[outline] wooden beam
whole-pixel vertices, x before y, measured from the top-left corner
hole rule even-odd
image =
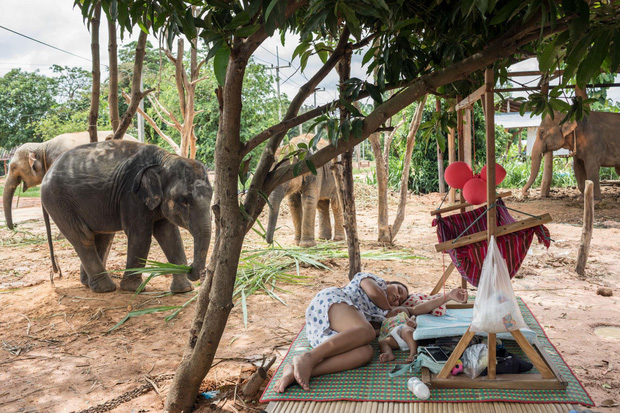
[[[531,373],[529,374],[500,374],[494,379],[489,378],[488,376],[472,379],[464,375],[455,376],[451,376],[444,379],[439,378],[439,374],[431,376],[431,384],[432,388],[478,389],[496,389],[535,390],[565,390],[567,386],[566,383],[554,378],[550,379],[544,379],[541,374]]]
[[[472,108],[468,106],[465,110],[464,123],[464,162],[468,164],[472,168],[472,127],[473,123]]]
[[[455,133],[454,128],[449,128],[448,141],[448,151],[449,165],[456,161]],[[456,188],[450,188],[449,195],[449,202],[453,203],[456,199]]]
[[[431,216],[441,214],[446,212],[450,212],[459,209],[464,209],[465,207],[474,206],[474,204],[471,204],[466,202],[464,203],[458,204],[447,207],[446,208],[438,209],[429,212]],[[510,191],[505,191],[507,192],[502,192],[496,195],[496,198],[504,198],[512,196],[512,192]]]
[[[531,345],[523,335],[520,330],[510,331],[510,332],[526,355],[540,373],[542,377],[546,379],[555,378],[554,374],[541,357],[538,353]]]
[[[485,85],[484,106],[486,107],[485,116],[486,131],[485,129],[486,141],[486,159],[487,175],[486,179],[487,185],[487,203],[488,207],[487,216],[487,237],[489,241],[495,234],[497,226],[495,200],[496,202],[495,143],[495,133],[494,112],[495,114],[493,89],[494,87],[494,75],[492,69],[488,68],[485,71]]]
[[[537,217],[528,218],[517,222],[497,227],[495,235],[498,237],[521,230],[548,223],[552,221],[551,215],[547,213]],[[482,231],[477,233],[459,238],[458,241],[449,240],[435,245],[436,252],[440,252],[479,242],[487,238],[487,231]]]
[[[430,294],[432,296],[438,293],[441,289],[441,288],[452,272],[455,268],[454,262],[450,262],[450,264],[446,270],[433,289]]]
[[[456,104],[454,107],[454,110],[458,110],[466,108],[471,106],[478,100],[479,100],[486,91],[486,86],[484,85],[472,93],[464,99]]]
[[[451,354],[448,360],[440,372],[438,373],[437,378],[444,379],[448,378],[453,368],[458,360],[462,355],[466,349],[469,344],[475,333],[468,328],[467,332],[464,334],[454,350]]]

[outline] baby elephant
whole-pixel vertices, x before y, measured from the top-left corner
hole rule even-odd
[[[114,291],[116,286],[106,271],[105,264],[115,233],[122,230],[128,237],[127,268],[143,267],[149,252],[152,235],[156,238],[169,262],[176,264],[188,264],[178,226],[188,229],[194,240],[194,260],[190,274],[174,274],[170,288],[171,292],[184,292],[193,289],[189,280],[198,280],[205,265],[211,234],[210,206],[212,193],[205,166],[200,162],[171,154],[156,146],[119,140],[84,145],[64,153],[48,171],[42,183],[41,196],[44,212],[50,215],[62,233],[73,246],[81,261],[80,281],[97,293]],[[142,282],[142,275],[126,271],[119,286],[124,290],[135,291]]]

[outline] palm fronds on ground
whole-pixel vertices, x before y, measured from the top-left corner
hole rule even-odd
[[[233,298],[237,300],[236,304],[241,304],[244,323],[247,329],[248,312],[247,297],[255,293],[264,293],[287,306],[286,302],[277,294],[281,292],[291,293],[280,286],[284,284],[294,285],[306,283],[308,276],[301,275],[301,267],[310,267],[322,270],[332,270],[326,263],[333,259],[345,259],[349,257],[344,243],[331,243],[327,242],[310,248],[290,248],[274,247],[258,249],[243,250],[238,268]],[[137,294],[144,294],[143,289],[155,277],[166,274],[187,273],[191,270],[189,266],[146,260],[147,267],[130,269],[128,271],[149,275],[132,296],[132,301]],[[160,306],[133,310],[130,303],[130,312],[109,331],[116,329],[130,318],[146,314],[172,311],[164,320],[169,321],[196,299],[197,291],[186,293],[192,296],[183,305],[169,306]],[[379,260],[405,260],[421,258],[406,251],[369,250],[361,253],[362,259]],[[161,293],[157,297],[162,297],[173,293]]]

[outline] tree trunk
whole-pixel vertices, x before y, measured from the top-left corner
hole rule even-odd
[[[137,42],[134,66],[133,71],[131,97],[131,101],[127,110],[121,118],[119,126],[115,131],[113,139],[122,139],[130,125],[133,118],[138,108],[140,101],[153,89],[143,92],[141,90],[141,80],[145,53],[145,49],[148,33],[141,31]]]
[[[108,100],[110,120],[113,131],[116,131],[120,123],[120,118],[118,106],[118,61],[117,50],[116,27],[116,22],[112,19],[108,19],[108,28],[109,40],[108,44],[109,60],[109,93]]]
[[[239,210],[239,203],[236,190],[241,159],[240,152],[241,92],[247,59],[241,58],[233,48],[229,60],[223,94],[223,109],[220,115],[220,124],[216,141],[215,175],[216,175],[214,207],[220,212],[216,214],[216,243],[211,260],[216,262],[208,266],[214,268],[214,273],[201,288],[197,302],[194,323],[185,353],[177,371],[165,404],[165,412],[189,412],[192,408],[201,383],[210,368],[233,305],[232,298],[239,259],[247,226],[247,223]]]
[[[543,175],[541,183],[541,197],[544,198],[549,197],[553,174],[553,151],[547,151],[544,156],[544,160]]]
[[[419,102],[410,125],[407,137],[407,144],[404,159],[403,173],[401,178],[400,187],[400,199],[394,223],[390,229],[391,243],[394,240],[404,220],[407,200],[408,188],[408,183],[410,172],[412,153],[417,139],[415,139],[422,117],[427,98],[426,94]]]
[[[99,105],[100,89],[100,64],[99,41],[99,31],[101,11],[101,3],[99,2],[96,6],[94,15],[90,22],[91,36],[92,72],[92,85],[90,107],[89,115],[88,119],[89,123],[88,129],[90,138],[90,142],[97,142],[97,125]]]
[[[387,199],[388,183],[388,176],[387,169],[382,152],[381,145],[379,139],[380,133],[375,132],[368,137],[374,154],[375,159],[377,182],[378,206],[378,214],[377,218],[378,224],[378,242],[390,242],[389,220]]]

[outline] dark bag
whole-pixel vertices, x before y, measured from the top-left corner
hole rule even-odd
[[[496,372],[498,374],[512,374],[523,373],[528,371],[532,369],[533,364],[525,360],[524,360],[513,354],[508,352],[505,348],[500,348],[496,350],[496,361],[497,359]],[[484,369],[480,376],[487,376],[487,369]]]

